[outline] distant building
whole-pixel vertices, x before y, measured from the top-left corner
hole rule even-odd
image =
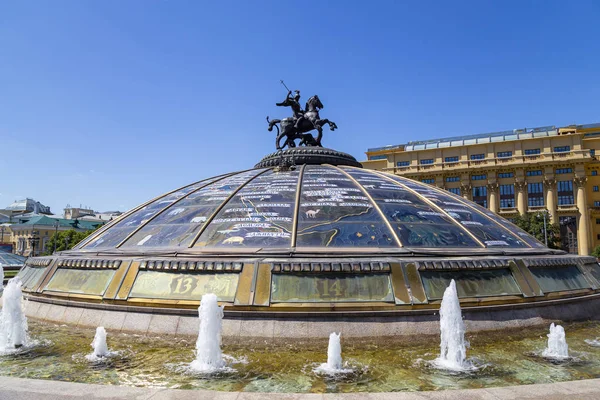
[[[415,141],[404,144],[367,149],[368,160],[361,163],[365,168],[384,171],[403,176],[442,188],[471,200],[508,219],[531,212],[548,211],[551,221],[560,225],[563,250],[587,256],[594,247],[600,245],[600,163],[595,152],[600,150],[600,123],[560,127],[551,126],[529,129],[520,129],[484,134]]]
[[[64,219],[80,219],[90,221],[110,221],[115,218],[123,213],[119,211],[112,211],[102,212],[94,211],[93,209],[72,207],[69,204],[64,210]]]
[[[44,205],[38,201],[33,199],[27,198],[25,199],[16,201],[11,204],[4,209],[0,209],[0,214],[10,217],[16,215],[28,214],[29,213],[38,214],[51,215],[50,207]]]
[[[8,228],[10,232],[10,243],[12,243],[14,253],[26,256],[38,256],[46,251],[47,243],[50,239],[52,235],[58,231],[74,230],[79,231],[95,230],[107,221],[88,221],[80,219],[68,219],[51,217],[43,215],[35,215],[30,216],[17,217]]]

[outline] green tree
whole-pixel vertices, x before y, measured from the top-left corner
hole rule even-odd
[[[532,213],[528,213],[524,216],[518,215],[513,221],[513,223],[536,238],[541,242],[544,243],[545,239],[544,234],[544,219],[542,213],[534,212]],[[546,216],[548,244],[548,248],[561,249],[560,232],[560,228],[558,224],[551,224],[549,216]]]
[[[598,246],[596,246],[592,252],[591,255],[597,258],[600,258],[600,245]]]
[[[72,229],[65,231],[61,231],[51,236],[46,245],[46,250],[42,255],[51,255],[54,250],[56,241],[56,251],[61,251],[68,250],[72,248],[77,244],[88,236],[96,230],[91,230],[80,232]]]

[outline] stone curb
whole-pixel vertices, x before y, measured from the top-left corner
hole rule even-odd
[[[0,400],[68,400],[89,399],[182,400],[194,399],[219,400],[273,400],[277,399],[292,400],[389,400],[460,400],[507,400],[512,399],[541,400],[562,400],[566,399],[593,400],[600,399],[600,379],[595,379],[554,383],[479,389],[453,390],[421,392],[313,394],[233,392],[222,392],[202,390],[186,390],[114,386],[7,377],[0,376]]]

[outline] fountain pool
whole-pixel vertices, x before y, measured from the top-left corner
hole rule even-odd
[[[439,356],[438,337],[430,336],[417,337],[413,343],[399,342],[392,338],[383,338],[368,340],[342,339],[344,360],[362,369],[360,375],[334,377],[315,374],[312,369],[327,361],[327,337],[317,340],[275,344],[256,342],[235,343],[225,339],[222,347],[223,353],[243,361],[235,365],[235,371],[207,377],[181,372],[172,366],[174,362],[192,362],[195,358],[195,338],[162,338],[119,333],[111,334],[111,350],[118,352],[118,356],[108,358],[105,363],[90,363],[84,358],[96,330],[70,327],[30,321],[30,335],[44,344],[8,356],[0,357],[0,372],[8,376],[118,385],[220,390],[225,391],[294,392],[378,392],[432,390],[471,388],[565,381],[600,377],[600,348],[587,345],[584,340],[597,337],[600,330],[600,323],[576,323],[564,324],[573,360],[557,364],[537,356],[547,345],[547,327],[492,333],[465,334],[472,345],[468,355],[488,365],[476,372],[464,373],[440,371],[430,366],[428,362]]]

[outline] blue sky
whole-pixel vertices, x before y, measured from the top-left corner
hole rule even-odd
[[[73,1],[4,2],[0,7],[0,207],[26,196],[41,200],[59,214],[67,203],[88,205],[97,210],[125,210],[159,194],[200,179],[225,172],[249,168],[274,147],[274,134],[266,131],[265,116],[282,117],[290,112],[273,104],[286,96],[279,79],[302,92],[303,100],[317,93],[325,105],[321,115],[337,122],[339,130],[325,133],[323,144],[352,154],[361,161],[367,148],[416,140],[537,126],[600,122],[599,106],[600,72],[600,1],[371,1],[290,2],[286,1]]]

